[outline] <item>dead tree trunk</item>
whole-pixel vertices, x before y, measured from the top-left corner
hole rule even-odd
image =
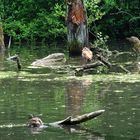
[[[67,0],[67,19],[66,17],[67,25],[67,35],[69,50],[70,55],[81,55],[81,51],[83,47],[87,47],[89,46],[88,44],[89,42],[87,22],[86,10],[84,6],[83,0]]]
[[[4,38],[2,25],[0,22],[0,50],[4,50],[5,46],[4,42]]]

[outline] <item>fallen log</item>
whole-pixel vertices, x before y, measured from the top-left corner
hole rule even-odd
[[[76,125],[90,120],[100,115],[104,112],[106,111],[104,110],[99,110],[94,112],[88,113],[87,113],[83,115],[73,118],[70,116],[63,120],[57,122],[51,123],[49,124],[52,125]]]
[[[103,63],[99,62],[95,62],[97,63],[87,64],[82,66],[75,69],[75,75],[78,76],[82,76],[84,71],[89,70],[95,68],[96,68],[103,65]]]
[[[49,67],[53,65],[54,66],[61,65],[65,63],[66,61],[65,54],[63,53],[55,53],[48,55],[48,56],[38,60],[34,61],[31,65],[31,66],[40,67]]]
[[[98,54],[96,54],[97,59],[100,61],[109,68],[111,67],[111,63],[108,61],[102,56]]]
[[[130,71],[126,69],[123,65],[119,64],[112,64],[112,66],[109,70],[109,72],[117,72],[122,73],[123,72],[128,73],[132,73]]]
[[[100,61],[104,64],[109,68],[111,67],[111,63],[107,60],[110,55],[111,57],[112,52],[107,50],[105,50],[97,47],[95,48],[90,48],[90,49],[93,53],[94,58],[95,58]]]

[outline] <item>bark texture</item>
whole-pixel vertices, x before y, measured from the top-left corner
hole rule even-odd
[[[3,29],[1,23],[0,24],[0,50],[3,50],[5,47],[4,40]]]
[[[99,110],[94,112],[93,112],[82,115],[77,117],[73,118],[71,116],[61,121],[55,122],[51,124],[60,125],[76,125],[90,120],[102,114],[105,110]]]
[[[81,52],[82,48],[88,46],[88,32],[87,21],[86,10],[84,6],[83,0],[70,0],[68,1],[67,2],[67,20],[66,18],[67,22],[67,35],[69,47],[70,54],[72,55],[76,55],[81,54]]]

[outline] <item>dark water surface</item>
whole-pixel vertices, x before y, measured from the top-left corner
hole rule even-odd
[[[136,60],[131,63],[128,63],[127,67],[132,69],[131,74],[118,73],[106,74],[90,74],[79,77],[75,77],[73,71],[66,72],[62,73],[57,71],[46,69],[27,69],[28,65],[34,60],[45,56],[45,52],[42,53],[36,50],[23,51],[23,49],[19,50],[23,67],[22,72],[17,72],[15,64],[7,62],[5,58],[7,55],[0,55],[0,139],[3,140],[52,140],[67,140],[65,139],[74,140],[140,140],[140,77],[138,68],[134,63],[138,62]],[[44,129],[36,131],[37,130],[32,130],[25,126],[28,118],[28,114],[34,114],[40,116],[45,123],[57,121],[65,118],[69,116],[75,116],[101,109],[106,109],[105,113],[95,119],[82,124],[76,127],[68,127],[62,128],[48,127]],[[125,58],[118,61],[122,63],[126,63]],[[12,54],[17,53],[13,49]],[[133,68],[130,66],[134,65]]]

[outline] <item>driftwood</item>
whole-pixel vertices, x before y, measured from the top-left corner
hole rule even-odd
[[[73,118],[70,116],[63,120],[57,122],[51,123],[49,124],[52,125],[76,125],[90,120],[100,115],[104,112],[106,111],[104,110],[99,110],[94,112],[93,112],[82,115],[77,117]]]
[[[89,71],[103,65],[107,66],[109,68],[112,66],[110,62],[104,57],[100,54],[94,52],[94,56],[98,61],[96,63],[88,64],[84,65],[79,68],[76,68],[75,71],[75,75],[78,76],[82,76],[83,74],[83,72],[88,71]]]
[[[121,72],[130,73],[130,71],[126,69],[123,65],[117,64],[112,64],[111,68],[108,70],[111,72]]]
[[[129,73],[131,72],[124,67],[124,66],[117,64],[111,64],[103,55],[96,53],[98,54],[94,54],[95,56],[98,60],[94,63],[87,64],[80,66],[76,66],[64,65],[66,60],[65,55],[62,53],[54,53],[52,54],[51,54],[46,57],[35,61],[31,64],[32,66],[41,67],[46,67],[53,68],[52,66],[56,67],[57,69],[61,69],[62,71],[68,69],[68,68],[73,70],[75,71],[75,75],[78,76],[82,76],[84,72],[94,70],[98,67],[101,66],[107,66],[109,70],[109,72],[116,72],[116,70],[120,70],[118,71],[121,72]],[[17,69],[20,70],[21,70],[21,66],[22,66],[20,62],[20,59],[18,55],[13,55],[15,56],[11,56],[6,60],[11,60],[16,62],[17,64]],[[122,53],[121,53],[117,52],[117,56],[124,54]],[[100,51],[101,53],[101,50],[98,50],[98,52]],[[128,55],[128,52],[127,53]]]
[[[42,67],[48,67],[53,65],[53,66],[57,65],[61,65],[65,63],[66,61],[65,54],[61,53],[55,53],[48,55],[48,56],[38,60],[34,61],[31,65],[31,66]]]
[[[108,61],[102,56],[98,54],[96,56],[99,61],[100,61],[109,68],[111,67],[111,63]]]
[[[98,67],[103,65],[103,63],[99,62],[95,62],[97,63],[87,64],[82,66],[75,69],[75,75],[78,76],[82,76],[84,71],[85,71],[97,68]]]

